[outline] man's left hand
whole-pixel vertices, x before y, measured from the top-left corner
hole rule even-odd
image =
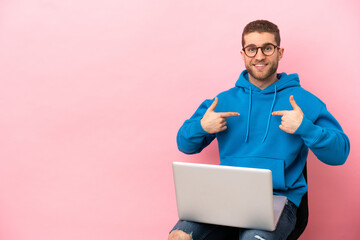
[[[282,116],[281,121],[282,119],[281,125],[278,127],[282,130],[288,133],[292,134],[297,130],[301,123],[304,115],[301,109],[296,103],[292,94],[290,97],[290,104],[292,105],[293,109],[294,110],[290,110],[276,111],[272,112],[272,115],[278,115]]]

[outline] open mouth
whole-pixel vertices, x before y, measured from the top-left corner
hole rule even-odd
[[[263,70],[265,68],[267,68],[265,67],[269,64],[265,64],[261,63],[263,64],[253,64],[254,67],[258,70]]]

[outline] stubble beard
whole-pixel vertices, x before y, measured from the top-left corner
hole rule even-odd
[[[275,63],[271,64],[269,69],[263,74],[258,74],[257,75],[256,70],[253,69],[251,65],[252,63],[247,64],[246,67],[247,70],[250,75],[255,79],[261,81],[267,80],[271,80],[272,79],[268,79],[275,73],[276,73],[278,66],[278,62],[273,62]]]

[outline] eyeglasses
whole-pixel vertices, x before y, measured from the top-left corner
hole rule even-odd
[[[248,47],[243,48],[243,50],[247,56],[251,58],[255,56],[256,56],[257,53],[259,48],[261,48],[262,53],[266,56],[270,56],[274,54],[276,48],[278,48],[280,47],[273,44],[269,43],[266,44],[261,47],[258,47],[254,45],[246,46]]]

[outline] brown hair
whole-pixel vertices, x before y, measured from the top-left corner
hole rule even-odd
[[[246,34],[254,32],[258,32],[261,33],[266,32],[274,34],[275,40],[277,45],[280,46],[280,32],[278,26],[266,20],[257,20],[247,24],[244,29],[242,35],[242,46],[244,47],[245,42],[244,37]]]

